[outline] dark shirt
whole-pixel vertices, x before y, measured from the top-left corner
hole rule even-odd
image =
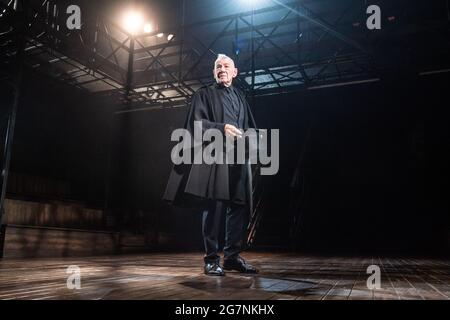
[[[219,94],[221,100],[223,104],[224,112],[224,123],[233,125],[238,128],[244,128],[244,107],[242,102],[235,90],[237,90],[233,86],[227,87],[218,85],[220,96]]]
[[[238,128],[243,129],[244,127],[244,121],[245,111],[243,103],[239,97],[238,94],[233,86],[228,87],[217,85],[219,93],[220,99],[223,105],[224,115],[224,123],[233,125]],[[245,204],[247,200],[246,189],[246,167],[239,164],[229,165],[229,188],[231,202],[239,204]]]

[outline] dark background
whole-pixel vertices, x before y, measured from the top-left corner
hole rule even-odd
[[[288,237],[293,215],[289,209],[292,198],[301,197],[289,188],[301,149],[305,150],[301,173],[304,182],[300,232],[295,243],[298,250],[321,253],[398,252],[425,254],[447,254],[450,240],[449,205],[449,168],[448,89],[449,73],[423,76],[392,72],[377,82],[357,85],[301,91],[282,95],[257,97],[252,106],[259,128],[280,128],[280,169],[278,175],[262,177],[260,182],[263,188],[262,220],[256,236],[255,248],[289,249],[293,244]],[[120,102],[79,91],[27,70],[25,76],[18,114],[11,166],[12,173],[44,177],[64,181],[68,186],[63,194],[52,194],[57,198],[82,201],[88,206],[113,211],[115,229],[145,232],[145,228],[152,228],[172,239],[178,248],[201,249],[200,214],[191,211],[170,207],[161,200],[171,166],[170,155],[172,130],[182,126],[187,107],[116,113]],[[26,192],[19,194],[10,188],[10,195],[27,196]],[[306,139],[308,130],[311,138]]]

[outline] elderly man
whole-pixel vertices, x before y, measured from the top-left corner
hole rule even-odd
[[[203,216],[202,227],[205,251],[204,262],[204,271],[205,275],[224,276],[224,270],[233,270],[244,273],[258,273],[257,269],[244,261],[239,255],[243,248],[245,229],[245,222],[252,207],[252,194],[251,169],[248,159],[244,164],[216,163],[209,164],[201,163],[175,165],[169,178],[164,198],[175,204],[186,205],[193,202],[201,204]],[[201,122],[203,132],[209,129],[217,129],[227,138],[241,139],[245,130],[256,127],[250,108],[243,93],[231,83],[238,73],[232,59],[225,55],[219,54],[215,62],[213,72],[216,83],[201,88],[193,95],[185,126],[190,133],[194,132],[194,122]],[[221,217],[225,212],[225,233],[224,258],[223,269],[220,264],[219,247],[218,239],[220,230]]]

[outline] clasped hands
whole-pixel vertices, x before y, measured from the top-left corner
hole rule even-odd
[[[238,138],[242,138],[243,132],[234,126],[230,124],[225,124],[224,129],[225,136],[229,137]]]

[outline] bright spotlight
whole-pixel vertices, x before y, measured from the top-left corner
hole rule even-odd
[[[144,26],[144,31],[145,33],[149,33],[153,31],[152,25],[150,23],[146,23]]]
[[[169,41],[175,36],[173,34],[169,34],[167,37],[167,40]]]
[[[158,38],[162,38],[164,35],[164,33],[158,33],[157,36]]]
[[[251,6],[252,6],[256,4],[257,4],[258,0],[244,0],[244,2],[243,0],[244,4]]]
[[[240,0],[240,5],[241,9],[247,10],[252,9],[258,9],[267,6],[273,5],[273,3],[278,3],[279,5],[279,1],[277,0]]]
[[[139,12],[133,11],[129,11],[124,15],[123,20],[123,26],[128,33],[134,34],[139,30],[141,29],[143,20],[142,16]]]

